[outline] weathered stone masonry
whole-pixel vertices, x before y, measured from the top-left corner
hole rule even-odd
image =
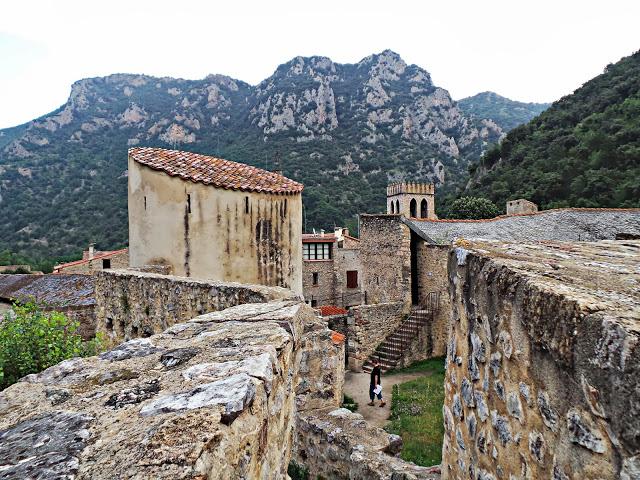
[[[442,470],[443,478],[504,479],[640,479],[640,293],[640,242],[628,242],[517,244],[463,242],[449,257],[449,277],[453,308],[453,317],[448,350],[444,413],[445,427]]]
[[[304,350],[305,325],[314,324],[314,313],[305,304],[290,302],[245,305],[198,317],[146,339],[135,339],[97,357],[65,361],[37,375],[31,375],[0,393],[0,478],[60,478],[70,476],[81,479],[143,478],[190,479],[285,479],[293,442],[297,403],[335,408],[339,399],[321,383],[306,382],[304,391],[296,394],[304,380],[299,368]],[[313,328],[314,346],[338,366],[343,356],[342,345],[333,343],[327,329]],[[310,368],[308,378],[321,378],[324,372]]]
[[[96,304],[97,330],[116,340],[144,337],[161,332],[170,326],[185,321],[202,314],[246,303],[259,303],[282,299],[298,299],[291,291],[282,288],[198,280],[187,278],[140,272],[133,270],[113,270],[97,273],[95,286]]]

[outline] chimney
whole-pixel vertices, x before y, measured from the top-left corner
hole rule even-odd
[[[91,260],[94,258],[95,250],[95,245],[96,244],[92,243],[90,245],[89,243],[88,255],[88,259]]]
[[[326,230],[322,229],[320,231],[320,236],[323,237],[324,237],[325,233],[325,231]]]

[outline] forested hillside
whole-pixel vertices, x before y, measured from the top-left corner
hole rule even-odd
[[[511,100],[501,96],[493,92],[483,92],[476,95],[462,99],[457,102],[462,111],[469,117],[479,119],[492,119],[505,133],[520,125],[526,123],[545,110],[551,105],[547,103],[528,103]]]
[[[583,207],[640,207],[640,51],[613,64],[607,66],[602,74],[586,83],[572,94],[556,102],[547,110],[527,124],[513,129],[501,143],[483,156],[479,164],[471,167],[472,177],[463,195],[485,196],[502,206],[507,199],[525,198],[537,203],[543,208],[570,206]]]

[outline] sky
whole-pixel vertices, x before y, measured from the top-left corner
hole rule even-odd
[[[0,129],[20,124],[54,110],[66,101],[74,80],[117,73],[132,73],[198,79],[215,72],[256,84],[273,73],[277,66],[296,56],[322,55],[340,63],[355,63],[367,56],[391,48],[410,64],[416,64],[429,71],[435,84],[448,90],[455,100],[489,90],[519,101],[549,102],[564,96],[603,71],[605,66],[640,49],[640,1],[634,0],[394,0],[325,0],[318,2],[299,0],[240,1],[138,0],[3,0],[0,4]]]

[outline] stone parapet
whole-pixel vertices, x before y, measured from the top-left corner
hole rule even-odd
[[[249,304],[194,318],[148,338],[130,340],[99,356],[67,360],[36,375],[31,375],[0,393],[0,478],[67,478],[90,479],[132,478],[181,479],[285,479],[293,442],[296,413],[296,387],[303,383],[305,375],[313,379],[329,374],[327,365],[312,361],[300,362],[299,351],[304,345],[338,358],[341,351],[325,328],[304,326],[314,317],[313,310],[301,303],[282,301],[264,304]],[[324,407],[335,405],[332,391],[328,404],[322,404],[313,393],[327,389],[309,382],[308,401]],[[303,375],[298,365],[306,365]]]
[[[449,255],[449,286],[453,309],[447,360],[444,414],[445,430],[442,471],[444,479],[473,478],[491,479],[502,478],[580,480],[640,478],[640,341],[640,241],[585,243],[546,242],[534,244],[462,241]]]
[[[208,281],[129,270],[111,270],[99,272],[96,276],[95,292],[97,331],[116,341],[133,338],[144,337],[161,332],[170,326],[185,321],[202,314],[223,309],[240,304],[268,302],[274,300],[295,300],[299,297],[285,288],[224,282]]]
[[[421,467],[401,459],[398,455],[402,448],[402,440],[399,436],[387,433],[382,429],[369,425],[360,414],[342,408],[318,410],[301,414],[297,418],[296,438],[293,459],[295,463],[305,466],[309,473],[309,478],[387,480],[392,479],[415,480],[436,480],[440,478],[439,467]]]

